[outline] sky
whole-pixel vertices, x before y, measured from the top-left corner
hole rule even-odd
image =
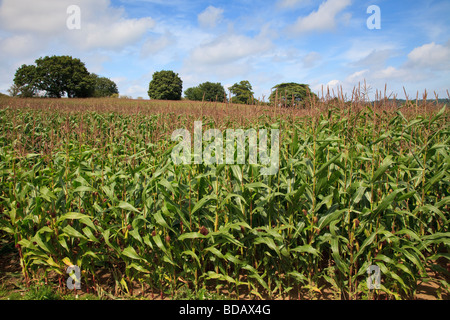
[[[405,89],[409,97],[422,97],[425,90],[432,99],[435,94],[446,99],[450,85],[450,0],[395,1],[389,0],[261,0],[257,1],[241,0],[214,1],[190,0],[0,0],[0,92],[6,93],[12,84],[15,71],[23,64],[32,64],[40,57],[56,55],[70,55],[84,62],[88,70],[115,81],[121,95],[148,98],[148,87],[154,71],[171,70],[178,73],[183,82],[183,91],[206,81],[219,82],[226,88],[245,79],[251,83],[256,98],[267,101],[273,87],[278,84],[288,82],[305,83],[320,96],[328,89],[331,94],[341,91],[347,99],[351,99],[353,89],[366,83],[366,92],[372,99],[377,91],[386,92],[387,96],[403,99]],[[79,11],[71,11],[70,5],[76,5]],[[369,10],[374,6],[380,10]]]

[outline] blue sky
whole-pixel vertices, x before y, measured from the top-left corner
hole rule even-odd
[[[307,83],[318,94],[323,90],[341,88],[349,99],[354,87],[366,82],[371,98],[378,89],[384,92],[386,84],[388,93],[404,99],[403,86],[414,99],[418,91],[420,98],[425,90],[434,98],[434,92],[444,98],[450,90],[450,0],[399,1],[385,0],[321,0],[227,1],[135,0],[0,0],[0,91],[5,93],[12,83],[15,70],[22,64],[31,64],[41,56],[67,54],[82,59],[90,71],[112,79],[116,82],[122,95],[148,98],[148,85],[155,70],[174,70],[183,79],[183,90],[206,81],[219,82],[226,88],[244,79],[251,82],[257,98],[268,98],[274,85],[284,82]],[[66,23],[69,16],[66,8],[76,4],[80,9],[80,29],[69,30]],[[367,21],[371,14],[366,11],[373,4],[381,9],[381,29],[368,29]]]

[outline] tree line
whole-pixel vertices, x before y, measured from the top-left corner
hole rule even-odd
[[[84,63],[79,59],[68,56],[48,56],[35,60],[35,65],[23,65],[17,69],[14,78],[13,84],[9,90],[10,96],[29,97],[35,97],[43,93],[45,97],[60,98],[66,95],[69,98],[105,97],[119,93],[116,83],[106,77],[102,77],[88,71]]]
[[[66,97],[71,98],[104,97],[117,97],[119,93],[116,83],[108,78],[89,72],[82,60],[69,56],[45,56],[36,60],[34,65],[22,65],[16,71],[12,87],[8,90],[11,96],[26,97],[42,96],[56,98]],[[205,82],[185,90],[184,95],[186,99],[194,101],[206,101],[229,102],[239,104],[250,104],[261,103],[254,96],[253,87],[247,79],[228,87],[230,94],[229,98],[222,83]],[[149,84],[148,95],[150,99],[159,100],[182,100],[183,82],[177,73],[170,70],[162,70],[154,73]],[[316,96],[310,89],[307,84],[289,83],[283,83],[274,86],[269,97],[269,102],[287,106],[300,104]]]

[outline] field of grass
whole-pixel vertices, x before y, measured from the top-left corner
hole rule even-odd
[[[177,298],[187,291],[192,299],[203,293],[218,295],[225,293],[229,299],[318,299],[326,289],[337,299],[414,299],[418,283],[431,280],[430,271],[436,274],[438,296],[448,293],[450,247],[449,216],[450,197],[449,112],[441,105],[408,102],[400,108],[387,100],[370,105],[360,101],[319,101],[302,109],[210,103],[111,99],[20,99],[0,98],[0,240],[18,254],[24,285],[32,287],[44,280],[58,290],[65,290],[69,264],[81,268],[81,291],[97,294]],[[260,166],[248,164],[220,165],[174,165],[170,152],[178,142],[170,140],[175,129],[185,128],[192,132],[196,120],[202,120],[203,129],[247,129],[276,128],[280,130],[279,170],[275,176],[259,175]],[[368,269],[372,264],[381,270],[381,287],[370,291],[367,285]]]

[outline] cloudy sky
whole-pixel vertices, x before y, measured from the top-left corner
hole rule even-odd
[[[395,1],[389,0],[261,0],[257,1],[241,0],[213,1],[193,0],[0,0],[0,92],[5,93],[12,83],[15,71],[21,64],[33,64],[35,59],[48,55],[70,55],[81,59],[91,71],[116,81],[121,95],[148,98],[148,85],[154,71],[173,70],[183,79],[183,90],[206,81],[219,82],[226,87],[242,80],[250,80],[257,98],[268,98],[274,85],[284,82],[308,83],[317,94],[324,88],[342,88],[347,97],[351,97],[352,88],[366,81],[372,95],[376,89],[396,94],[398,98],[404,98],[403,87],[415,98],[417,90],[421,96],[425,89],[433,96],[435,91],[442,98],[447,97],[446,90],[450,90],[450,0]],[[73,21],[73,11],[66,11],[71,4],[80,8],[80,29],[67,28]],[[373,5],[380,7],[380,29],[369,29],[368,24],[376,22],[374,12],[367,9]]]

